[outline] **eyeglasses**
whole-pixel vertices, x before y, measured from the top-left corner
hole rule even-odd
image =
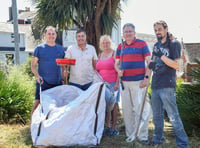
[[[124,34],[133,33],[135,31],[125,31]]]

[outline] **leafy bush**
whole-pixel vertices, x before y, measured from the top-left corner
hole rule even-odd
[[[191,77],[192,77],[195,82],[196,83],[189,84],[191,83],[182,83],[181,79],[177,81],[177,102],[179,109],[180,114],[186,131],[188,135],[197,134],[199,137],[200,135],[200,67],[194,67],[190,72],[189,71]],[[198,60],[197,62],[199,65],[200,66],[200,62]]]
[[[34,92],[34,82],[28,75],[23,72],[22,67],[18,66],[9,67],[8,72],[9,73],[5,73],[1,71],[0,76],[1,87],[0,94],[0,100],[1,104],[0,111],[0,122],[3,123],[17,122],[22,121],[26,121],[30,118],[30,114],[33,102]]]
[[[25,63],[21,65],[22,67],[23,72],[24,72],[26,75],[27,73],[30,78],[34,78],[34,75],[31,70],[31,65],[32,57],[29,57]]]
[[[4,109],[2,105],[3,102],[2,101],[3,97],[1,97],[5,95],[3,94],[7,91],[4,90],[6,90],[5,85],[6,87],[6,80],[5,82],[6,77],[3,71],[1,69],[0,72],[0,124],[1,122],[3,118],[3,117],[6,118],[5,116],[6,115],[2,113],[6,111],[4,111],[5,107]]]

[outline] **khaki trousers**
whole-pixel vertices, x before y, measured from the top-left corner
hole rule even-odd
[[[141,81],[123,81],[124,86],[124,90],[121,90],[122,104],[122,109],[125,126],[125,128],[126,136],[129,138],[135,136],[139,120],[140,112],[142,106],[142,102],[144,98],[145,88],[139,88]],[[148,120],[149,118],[145,120],[145,119],[142,118],[139,130],[137,136],[139,140],[147,140],[148,138]],[[135,141],[135,137],[131,139]]]

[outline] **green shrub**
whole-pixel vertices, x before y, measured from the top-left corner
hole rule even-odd
[[[5,79],[6,81],[6,77],[5,74],[1,69],[0,72],[0,124],[2,122],[3,118],[6,118],[4,112],[6,111],[4,109],[6,108],[3,108],[3,99],[5,98],[1,97],[5,95],[4,94],[6,91],[6,87],[7,85]]]
[[[191,87],[191,84],[184,84],[184,83],[178,85],[177,94],[177,103],[182,120],[186,131],[189,136],[195,133],[196,134],[199,136],[200,130],[200,96],[193,92],[188,90],[189,87]]]
[[[195,82],[196,83],[189,84],[191,83],[181,83],[184,81],[178,80],[177,83],[177,102],[180,114],[186,131],[188,135],[197,134],[199,137],[200,135],[200,68],[198,67],[194,67],[189,73],[190,76],[192,77]],[[196,61],[199,65],[200,67],[200,61]]]
[[[22,68],[23,71],[26,75],[27,73],[30,78],[34,78],[34,74],[32,73],[31,68],[32,57],[30,56],[25,63],[21,65],[22,67]]]
[[[6,123],[24,121],[26,122],[30,117],[34,94],[34,80],[29,77],[28,75],[23,72],[22,67],[18,66],[13,66],[8,68],[8,73],[6,74],[2,72],[1,73],[0,78],[1,84],[0,99],[1,103],[0,114],[1,115],[0,122]]]

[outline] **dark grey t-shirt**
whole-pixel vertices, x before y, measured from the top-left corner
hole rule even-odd
[[[176,86],[176,70],[168,66],[158,57],[157,56],[155,61],[156,63],[155,69],[153,73],[152,85],[152,89],[170,88],[175,88]],[[179,42],[175,40],[173,41],[168,41],[163,44],[162,44],[158,42],[154,45],[156,49],[157,48],[160,49],[164,55],[173,60],[175,59],[179,59],[181,54],[181,46]]]

